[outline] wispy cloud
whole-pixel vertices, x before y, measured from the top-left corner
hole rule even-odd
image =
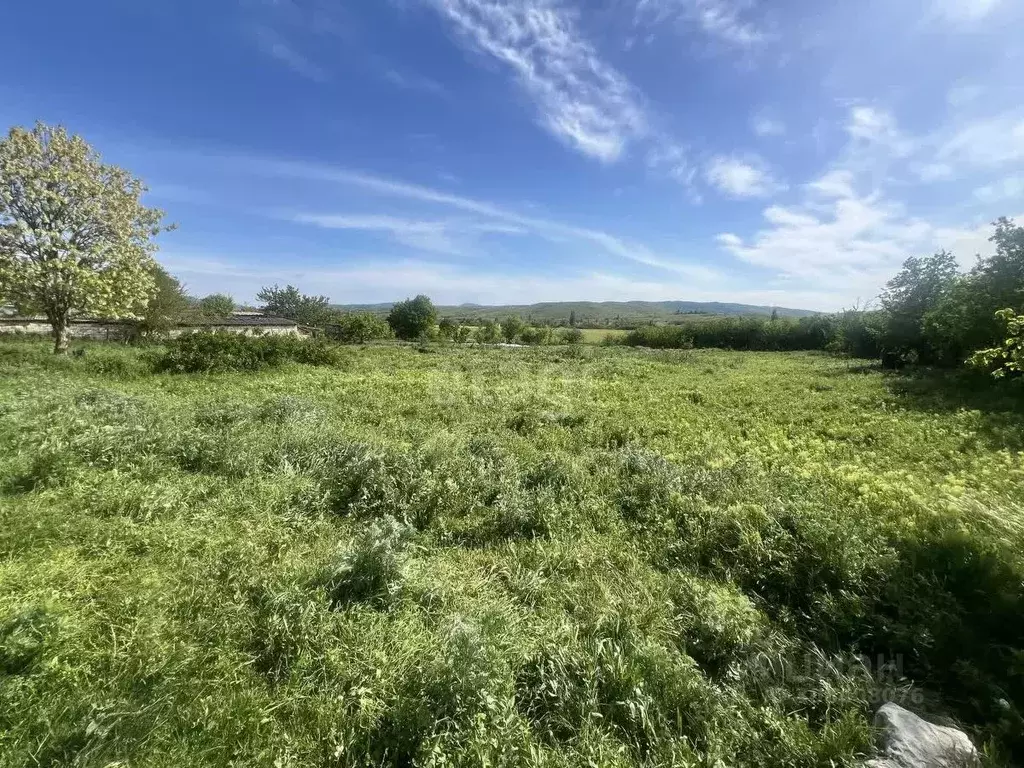
[[[933,6],[934,12],[948,20],[955,22],[975,21],[985,18],[995,10],[1000,4],[1001,0],[933,0]]]
[[[625,77],[601,59],[593,46],[582,37],[572,14],[551,0],[424,0],[441,13],[472,48],[497,60],[511,69],[520,85],[534,102],[540,123],[554,135],[582,153],[603,161],[613,161],[619,158],[632,140],[647,132],[647,119],[639,95]]]
[[[775,179],[767,166],[761,159],[751,155],[737,156],[727,156],[721,155],[711,159],[705,167],[705,177],[707,182],[726,195],[736,198],[746,198],[767,197],[785,187]]]
[[[316,82],[326,82],[329,78],[328,72],[303,55],[282,38],[279,34],[266,27],[260,27],[255,30],[255,38],[257,46],[263,53],[276,60],[295,73],[303,77]]]
[[[381,73],[383,79],[400,89],[418,91],[439,96],[449,96],[448,92],[444,85],[430,78],[414,73],[402,72],[393,68],[384,68]]]
[[[522,227],[507,224],[484,221],[410,219],[389,215],[369,214],[326,214],[300,213],[289,216],[291,220],[297,223],[309,224],[328,229],[348,230],[386,233],[396,242],[412,249],[454,255],[464,255],[471,249],[466,241],[483,234],[494,234],[513,235],[526,233]]]
[[[269,175],[337,183],[355,187],[380,195],[442,206],[479,216],[508,226],[517,227],[556,243],[571,239],[599,248],[608,255],[704,281],[718,279],[721,275],[707,267],[666,257],[639,243],[601,230],[573,225],[543,217],[527,215],[493,203],[448,193],[429,187],[336,167],[298,162],[247,158],[233,158],[243,170]]]
[[[765,113],[759,113],[752,118],[751,125],[752,130],[757,136],[766,137],[773,137],[786,135],[786,126],[781,120]]]
[[[753,4],[750,0],[638,0],[636,15],[639,20],[647,20],[655,25],[670,21],[675,21],[698,28],[709,37],[728,45],[747,49],[764,42],[768,37],[767,33],[746,16]]]

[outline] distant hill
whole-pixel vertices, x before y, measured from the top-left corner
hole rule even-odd
[[[773,310],[781,317],[804,317],[819,314],[812,311],[799,309],[718,302],[669,301],[657,302],[635,301],[621,302],[548,302],[527,305],[508,305],[492,306],[473,304],[438,306],[439,315],[471,323],[491,319],[498,320],[513,313],[530,322],[549,324],[567,324],[571,315],[575,315],[575,326],[600,328],[629,327],[652,322],[671,323],[686,322],[700,316],[733,316],[770,315]],[[358,311],[385,314],[392,308],[393,303],[339,305],[335,307],[344,311]]]

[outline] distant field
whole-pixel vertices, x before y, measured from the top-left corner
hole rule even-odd
[[[628,331],[611,329],[582,329],[584,343],[593,344],[597,344],[602,343],[605,339],[609,337],[618,339],[623,338],[628,334]]]
[[[92,344],[81,357],[53,358],[46,343],[0,341],[0,765],[159,768],[403,766],[697,767],[860,766],[872,750],[871,712],[887,698],[958,720],[1005,765],[1024,761],[1024,406],[1015,385],[929,374],[891,374],[821,354],[638,350],[595,346],[512,349],[446,345],[343,348],[332,368],[290,365],[258,374],[153,375],[149,362],[159,350]]]

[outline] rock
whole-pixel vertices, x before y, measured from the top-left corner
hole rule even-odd
[[[874,725],[881,730],[881,756],[867,763],[868,768],[977,768],[980,764],[977,752],[967,735],[958,729],[935,725],[926,721],[909,711],[893,703],[887,703],[880,708],[875,716]]]

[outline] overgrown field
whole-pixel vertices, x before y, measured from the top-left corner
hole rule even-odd
[[[5,343],[0,355],[0,765],[177,768],[197,766],[541,765],[562,766],[808,766],[852,764],[870,753],[872,709],[885,697],[964,724],[997,764],[1024,762],[1024,411],[1017,383],[887,374],[823,355],[579,348],[495,349],[380,347],[341,349],[335,366],[205,375],[151,374],[145,351],[94,345],[80,358],[54,359],[43,344]]]

